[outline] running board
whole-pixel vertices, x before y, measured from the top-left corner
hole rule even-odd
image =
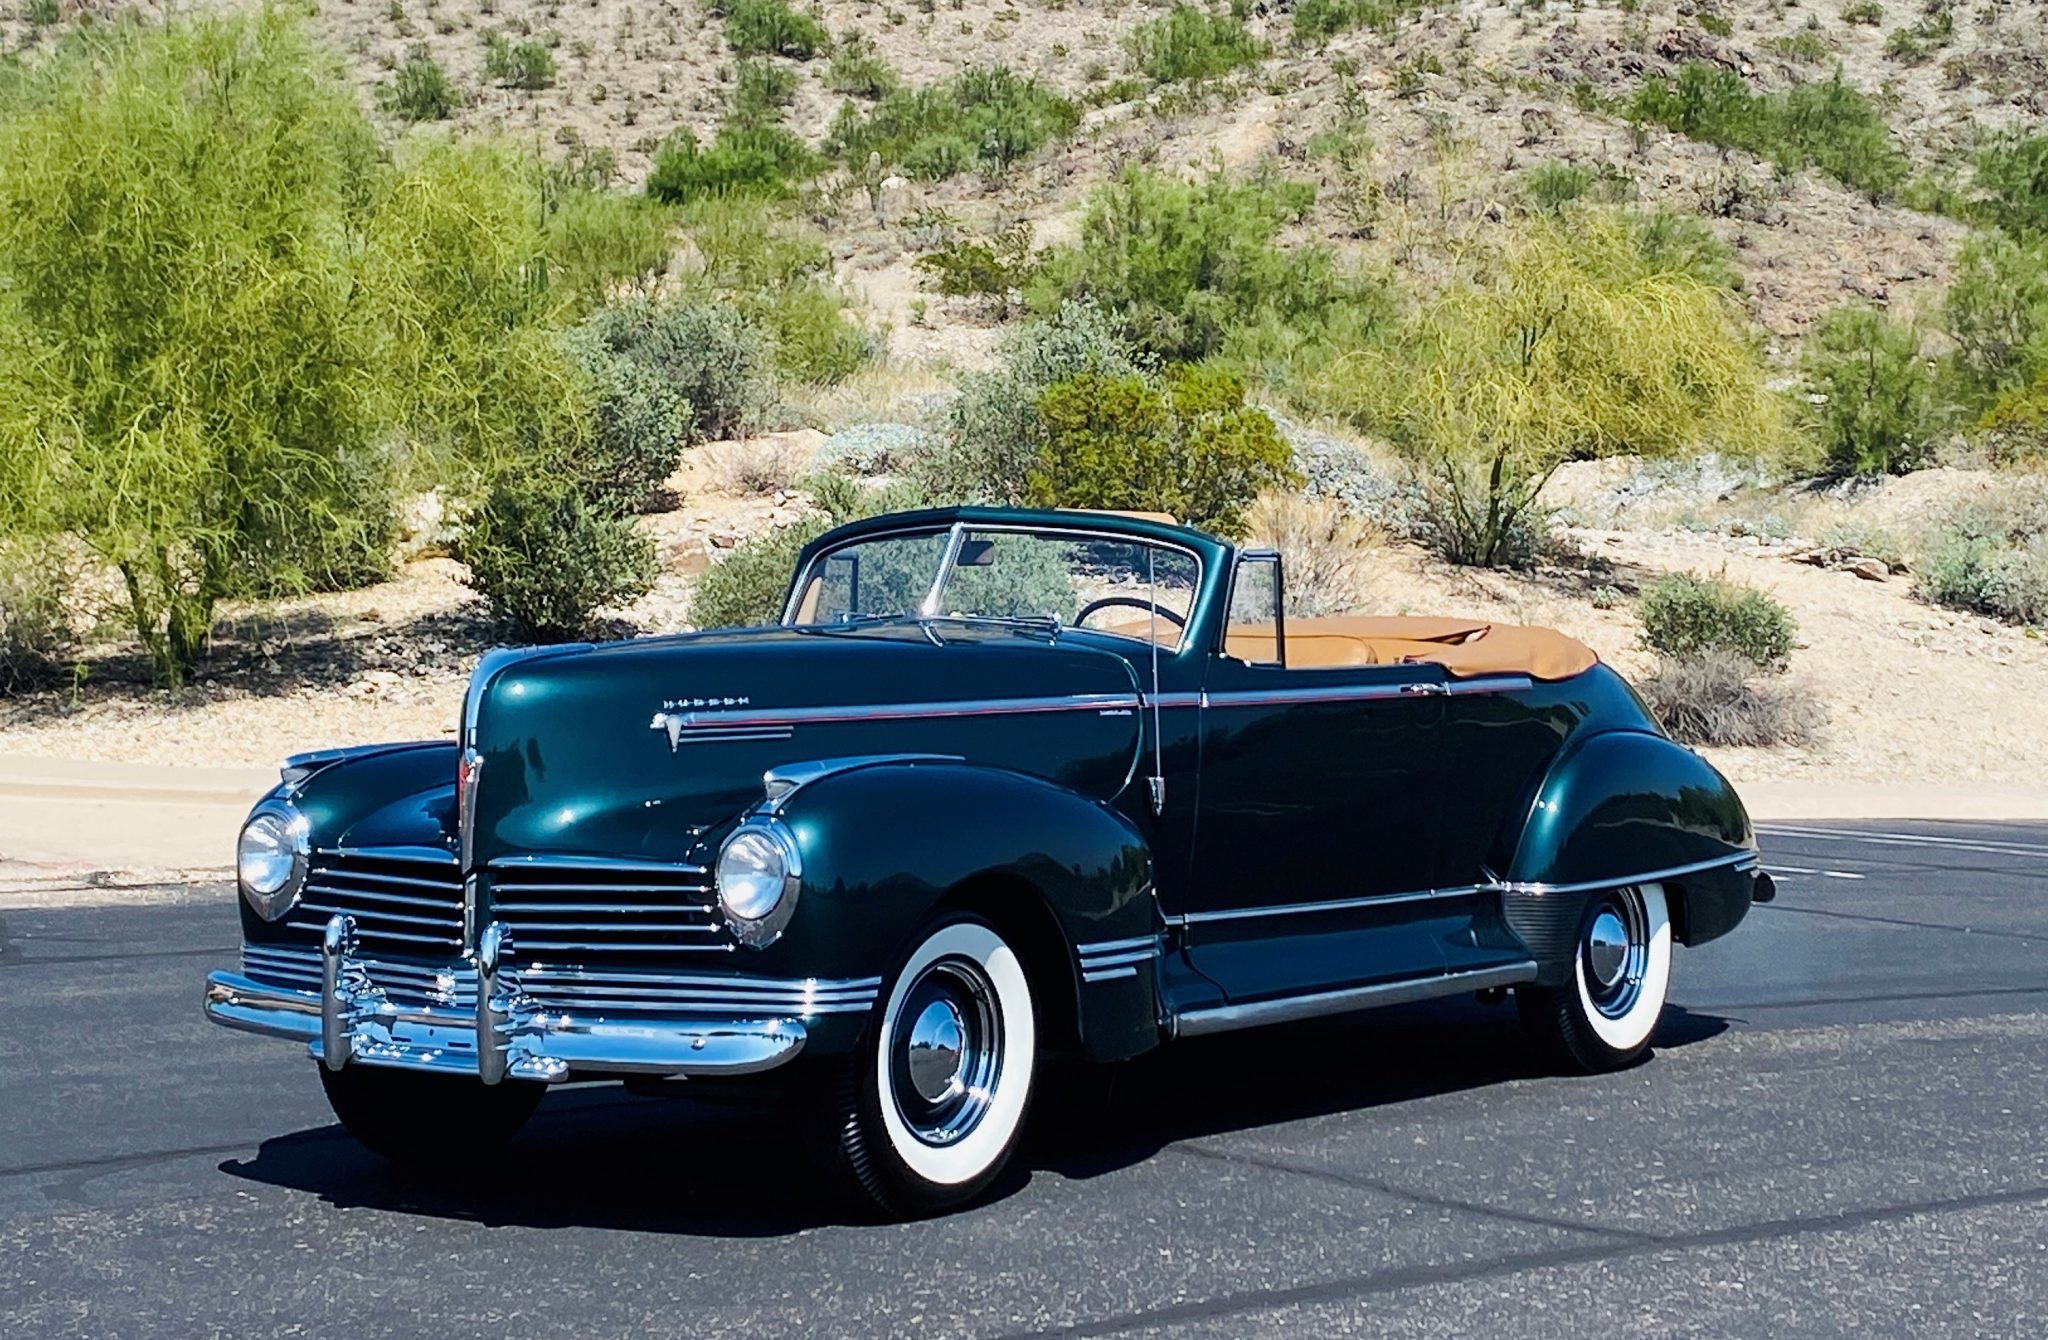
[[[1173,1018],[1172,1036],[1191,1037],[1486,990],[1535,981],[1538,967],[1533,960],[1482,969],[1247,1003],[1200,1008],[1181,1013]]]

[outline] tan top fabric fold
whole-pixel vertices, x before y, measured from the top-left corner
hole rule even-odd
[[[1467,619],[1420,617],[1343,616],[1288,621],[1285,631],[1286,667],[1293,670],[1423,662],[1441,665],[1454,678],[1518,672],[1544,681],[1571,678],[1598,663],[1597,655],[1582,643],[1548,628],[1493,624]],[[1241,659],[1270,662],[1275,657],[1272,631],[1261,627],[1232,627],[1226,635],[1226,652]]]

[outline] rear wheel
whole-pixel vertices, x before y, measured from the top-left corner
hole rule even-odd
[[[1019,955],[994,927],[976,916],[955,913],[931,923],[892,982],[885,1000],[832,1095],[825,1155],[833,1171],[870,1203],[893,1216],[926,1214],[971,1200],[995,1181],[1016,1148],[1032,1098],[1037,1056],[1036,1006]]]
[[[1665,892],[1659,884],[1618,889],[1590,899],[1576,937],[1569,982],[1558,988],[1518,987],[1517,1000],[1524,1025],[1562,1064],[1584,1072],[1610,1071],[1634,1062],[1647,1052],[1668,995],[1673,953],[1671,922]]]
[[[426,1165],[457,1163],[495,1153],[517,1133],[537,1106],[547,1086],[529,1081],[507,1081],[489,1086],[474,1078],[357,1065],[336,1072],[318,1068],[328,1101],[343,1127],[359,1142],[382,1157],[401,1164]]]

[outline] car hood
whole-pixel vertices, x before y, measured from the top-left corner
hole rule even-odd
[[[467,743],[482,759],[475,800],[477,859],[540,851],[686,860],[711,831],[762,798],[764,771],[797,762],[891,754],[945,755],[1037,775],[1094,798],[1109,800],[1130,783],[1139,748],[1138,682],[1130,664],[1108,652],[1006,627],[906,623],[850,629],[766,629],[719,632],[538,653],[479,676],[467,708]]]

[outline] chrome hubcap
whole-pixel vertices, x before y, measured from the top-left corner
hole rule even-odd
[[[889,1044],[894,1105],[905,1126],[920,1141],[937,1147],[955,1143],[975,1129],[987,1111],[1001,1071],[1002,1033],[994,986],[978,963],[965,959],[945,959],[926,967],[908,989]]]
[[[1612,908],[1603,908],[1596,916],[1588,932],[1586,942],[1587,967],[1593,978],[1602,988],[1611,988],[1623,975],[1628,949],[1627,930],[1621,918]]]
[[[947,999],[935,999],[926,1005],[912,1025],[907,1044],[907,1067],[912,1088],[926,1103],[936,1103],[955,1092],[960,1085],[960,1072],[965,1053],[965,1024],[956,1006]]]
[[[1593,909],[1581,938],[1579,958],[1592,1008],[1609,1019],[1619,1019],[1629,1014],[1638,1002],[1648,963],[1648,913],[1639,890],[1625,889],[1608,895]]]

